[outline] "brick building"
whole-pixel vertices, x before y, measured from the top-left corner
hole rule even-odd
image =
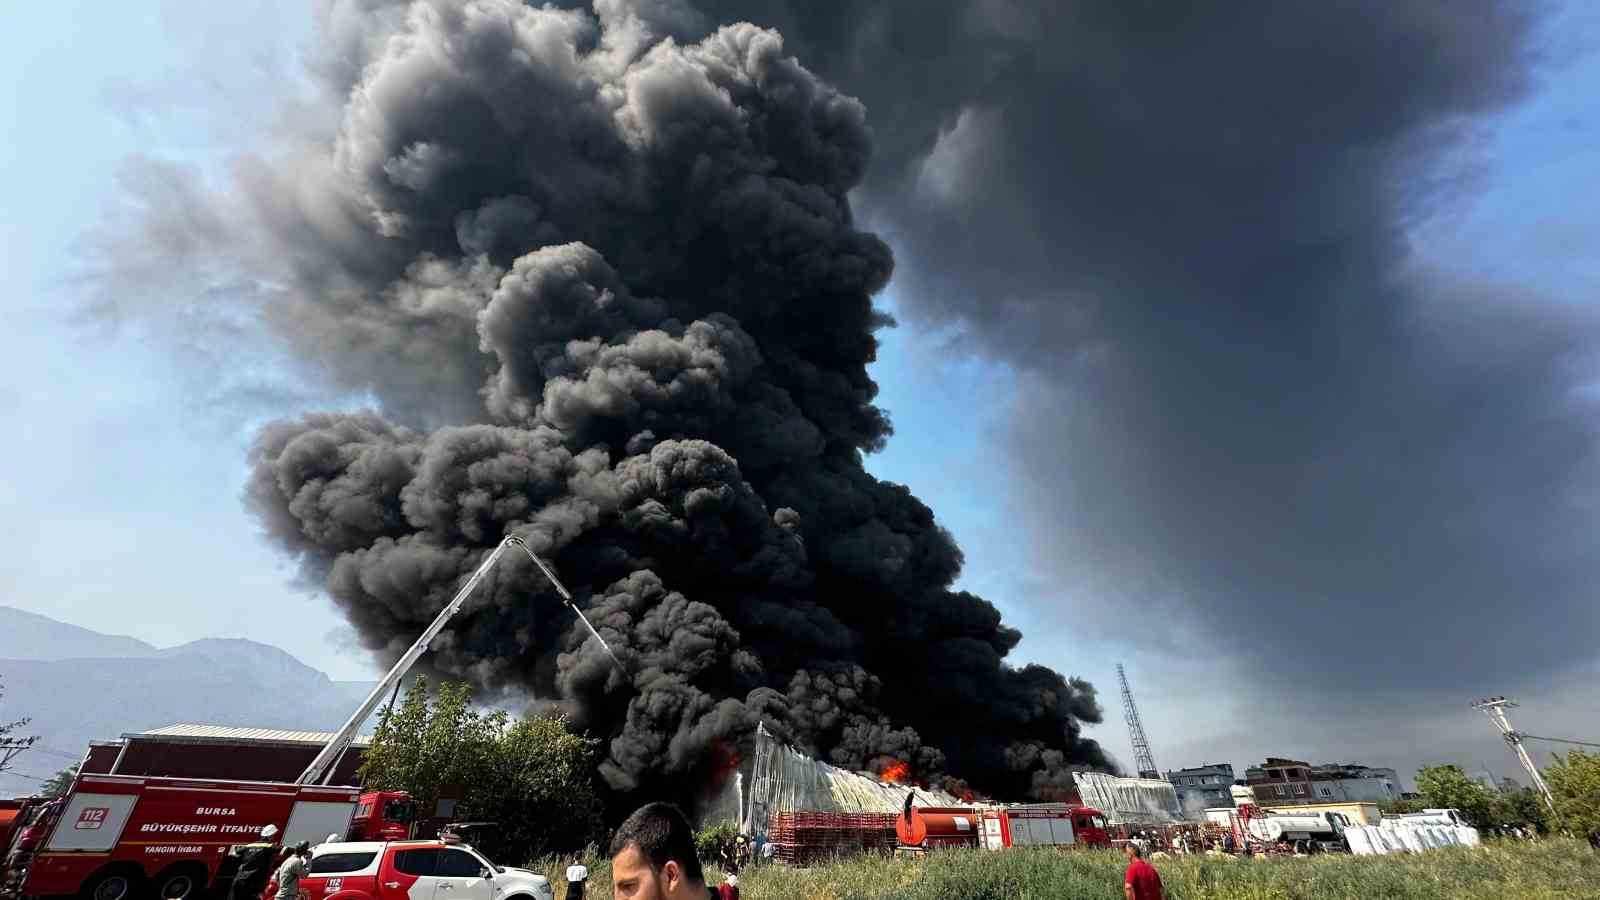
[[[1263,764],[1247,768],[1245,780],[1258,804],[1267,807],[1332,802],[1384,803],[1401,799],[1402,793],[1399,777],[1393,768],[1377,768],[1354,764],[1324,764],[1314,766],[1302,760],[1268,757]]]
[[[1311,766],[1308,762],[1284,758],[1267,757],[1263,764],[1246,769],[1245,783],[1251,788],[1258,805],[1269,806],[1314,802],[1315,797],[1311,785]]]

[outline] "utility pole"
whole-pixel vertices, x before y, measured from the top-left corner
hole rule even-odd
[[[25,738],[0,738],[0,773],[7,771],[12,760],[24,751],[30,748],[37,739],[35,736]]]
[[[1122,665],[1118,662],[1116,669],[1120,683],[1125,719],[1129,730],[1135,758],[1135,765],[1141,778],[1158,779],[1162,776],[1156,766],[1136,708],[1131,690]]]
[[[1505,710],[1519,705],[1501,696],[1478,700],[1472,706],[1485,714],[1500,731],[1532,782],[1534,788],[1544,800],[1553,817],[1558,816],[1553,797],[1541,774],[1525,749],[1523,742],[1523,733],[1516,731],[1509,722]]]

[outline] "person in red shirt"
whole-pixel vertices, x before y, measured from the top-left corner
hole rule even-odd
[[[1124,889],[1126,900],[1162,900],[1163,894],[1161,880],[1157,870],[1142,858],[1142,850],[1131,841],[1124,845],[1125,853],[1129,860],[1129,864],[1125,874]]]

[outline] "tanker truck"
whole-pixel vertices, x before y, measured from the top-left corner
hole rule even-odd
[[[1248,846],[1264,851],[1271,851],[1285,842],[1307,852],[1326,851],[1349,851],[1349,846],[1344,833],[1351,823],[1348,817],[1340,813],[1328,811],[1265,810],[1253,804],[1245,804],[1235,808],[1213,808],[1206,811],[1207,820],[1230,831],[1237,846],[1243,849]]]
[[[1267,848],[1285,842],[1308,851],[1349,851],[1343,833],[1350,823],[1342,814],[1330,812],[1269,812],[1247,819],[1245,826],[1249,839]]]

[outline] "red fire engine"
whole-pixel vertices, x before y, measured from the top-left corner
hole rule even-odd
[[[1046,803],[988,807],[978,809],[982,825],[981,846],[990,849],[1026,846],[1076,846],[1109,848],[1111,844],[1106,819],[1100,811],[1091,807]]]
[[[1106,819],[1099,810],[1088,807],[1059,803],[916,808],[908,794],[903,812],[896,820],[896,833],[901,849],[923,850],[939,847],[983,847],[989,849],[1028,846],[1060,846],[1111,847]]]
[[[528,555],[603,647],[605,642],[572,603],[572,596],[520,536],[511,534],[489,553],[436,618],[394,665],[293,783],[81,773],[65,796],[40,808],[17,836],[0,872],[0,892],[28,897],[75,894],[94,900],[127,900],[151,884],[160,900],[183,900],[215,885],[231,848],[255,842],[264,826],[275,825],[282,843],[321,843],[327,839],[386,840],[408,837],[412,819],[410,797],[397,791],[361,794],[357,788],[323,784],[354,741],[357,732],[455,614],[501,556],[513,546]]]
[[[125,900],[149,884],[163,900],[184,900],[212,884],[231,847],[252,843],[267,824],[276,826],[286,842],[315,841],[346,832],[360,791],[355,788],[251,782],[224,782],[87,774],[76,781],[71,791],[56,805],[48,836],[18,868],[16,889],[24,896],[80,894],[98,900]]]

